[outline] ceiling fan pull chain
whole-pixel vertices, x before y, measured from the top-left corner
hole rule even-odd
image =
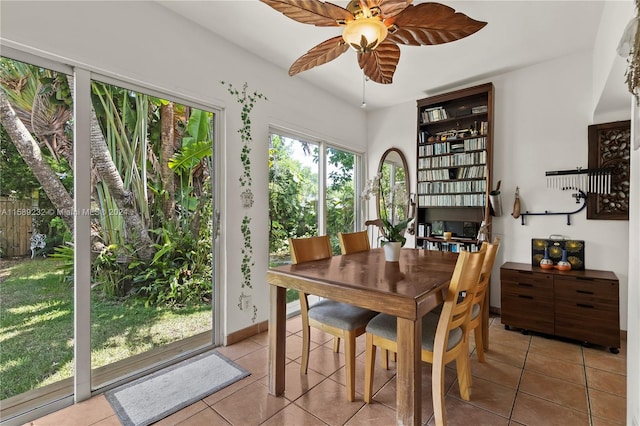
[[[363,87],[362,96],[362,101],[361,108],[365,108],[366,107],[365,92],[365,84],[368,79],[364,73],[363,74],[363,84],[362,89]]]

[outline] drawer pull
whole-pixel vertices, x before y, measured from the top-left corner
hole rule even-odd
[[[583,290],[576,290],[577,293],[593,295],[594,293],[595,292]]]
[[[533,285],[528,283],[522,283],[518,282],[517,285],[525,287],[533,287]]]
[[[574,277],[578,280],[590,281],[594,281],[594,279],[589,277]]]
[[[531,296],[525,295],[518,295],[519,298],[531,299],[535,299]]]
[[[595,307],[592,305],[577,303],[576,306],[584,308],[589,308],[593,309]]]

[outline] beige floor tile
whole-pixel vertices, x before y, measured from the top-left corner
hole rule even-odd
[[[251,375],[240,380],[206,397],[202,401],[210,406],[236,392],[241,390],[259,380],[261,378]]]
[[[198,412],[192,416],[187,418],[179,423],[172,423],[178,426],[200,426],[204,425],[213,426],[227,426],[232,425],[228,421],[215,411],[211,407],[206,409]]]
[[[625,423],[626,419],[626,398],[621,397],[608,393],[589,388],[589,397],[591,408],[591,412],[593,416],[619,423]]]
[[[298,315],[288,319],[286,323],[286,327],[287,333],[297,333],[301,331],[302,329],[302,324],[301,317]]]
[[[374,393],[392,378],[394,377],[396,372],[395,363],[391,362],[389,370],[386,370],[380,367],[379,360],[377,358],[376,367],[374,371],[373,390]],[[364,356],[356,357],[356,364],[355,368],[356,374],[354,388],[355,386],[356,398],[362,398],[364,394],[364,379],[366,364]],[[337,382],[346,386],[346,370],[344,366],[329,377]]]
[[[281,426],[285,425],[308,426],[326,426],[327,424],[298,406],[294,404],[290,404],[270,418],[265,422],[261,424],[264,426]]]
[[[256,351],[255,351],[236,359],[235,362],[240,366],[251,372],[251,376],[255,377],[256,380],[268,374],[268,367],[269,351],[267,347],[262,347]]]
[[[485,351],[485,358],[489,360],[494,360],[513,365],[519,368],[523,368],[527,354],[527,350],[522,348],[512,347],[508,344],[504,344],[500,341],[495,340],[491,343],[488,351]]]
[[[121,426],[122,424],[117,416],[118,415],[113,415],[95,423],[91,426]]]
[[[624,426],[624,423],[620,423],[614,422],[609,419],[603,419],[598,417],[592,416],[592,421],[591,426]]]
[[[291,360],[294,360],[299,362],[301,361],[303,340],[302,336],[297,334],[293,334],[286,338],[286,357]],[[319,346],[316,342],[310,341],[310,351],[312,351]]]
[[[587,383],[590,388],[614,394],[618,396],[625,397],[626,395],[626,376],[589,367],[586,367]]]
[[[330,379],[326,379],[318,385],[314,387],[308,392],[295,401],[294,403],[330,425],[342,425],[364,406],[364,402],[360,400],[352,402],[348,402],[345,396],[346,388],[342,385]]]
[[[310,351],[308,368],[323,375],[323,376],[327,377],[333,374],[345,364],[344,353],[334,353],[333,350],[324,346],[319,346]]]
[[[507,426],[509,421],[508,418],[502,417],[466,402],[451,397],[447,397],[445,402],[446,406],[447,426],[467,426],[471,425],[478,426]],[[429,426],[435,426],[435,420],[432,416],[428,423]]]
[[[531,340],[531,335],[524,334],[517,330],[506,330],[503,325],[499,321],[491,324],[489,328],[489,350],[494,342],[527,351]]]
[[[242,392],[237,392],[213,404],[212,408],[232,425],[245,426],[258,425],[282,409],[291,402],[283,397],[276,397],[268,394],[268,388],[258,381],[254,384],[243,389]]]
[[[110,404],[104,396],[104,394],[79,403],[43,417],[32,422],[31,425],[40,426],[57,426],[67,424],[72,425],[90,425],[114,416],[115,413]]]
[[[486,353],[487,363],[479,363],[475,354],[471,357],[473,380],[470,402],[461,400],[456,378],[455,363],[445,369],[446,406],[449,425],[506,425],[617,426],[626,423],[626,341],[622,341],[620,354],[612,354],[605,348],[590,347],[504,329],[499,317],[492,316],[490,328],[490,350]],[[374,380],[374,400],[372,404],[363,403],[365,356],[363,335],[357,339],[356,377],[356,402],[350,403],[346,400],[344,346],[337,355],[332,352],[332,336],[312,328],[311,355],[308,375],[300,375],[301,337],[301,324],[299,316],[287,321],[287,343],[286,388],[284,398],[268,395],[268,332],[262,333],[225,348],[219,348],[220,352],[251,372],[249,376],[160,421],[157,425],[219,425],[223,426],[280,425],[342,426],[395,424],[396,390],[396,364],[391,361],[389,371],[380,367],[378,355]],[[104,396],[99,396],[33,421],[32,425],[115,426],[121,424]],[[422,424],[433,424],[433,411],[431,383],[431,365],[422,363]],[[589,422],[589,407],[592,418]]]
[[[421,406],[422,420],[425,421],[431,417],[433,413],[432,382],[431,365],[427,363],[422,363],[422,399]],[[397,384],[394,376],[373,396],[374,401],[385,405],[395,410],[396,406]],[[448,393],[456,379],[455,369],[450,369],[446,368],[445,373],[444,385],[445,393]]]
[[[530,354],[536,354],[565,361],[581,364],[583,363],[582,348],[579,344],[570,343],[555,339],[538,336],[532,336],[531,345],[529,351]]]
[[[396,411],[382,404],[373,402],[375,403],[367,404],[361,409],[351,418],[346,422],[345,426],[362,426],[385,425],[392,425],[396,423]]]
[[[489,381],[511,387],[516,390],[522,373],[522,369],[513,365],[502,362],[494,359],[486,358],[484,363],[479,362],[475,356],[471,358],[471,369],[473,377],[479,377]]]
[[[218,352],[230,359],[235,360],[250,353],[263,348],[262,346],[255,342],[249,339],[247,339],[240,342],[234,344],[230,346],[222,347],[217,348]]]
[[[565,406],[577,411],[588,413],[587,391],[585,386],[575,384],[564,380],[558,379],[531,371],[525,370],[523,374],[518,393],[526,393],[553,402],[559,405]]]
[[[250,340],[262,346],[263,346],[267,347],[269,343],[269,336],[268,332],[263,332],[259,334],[251,337],[248,339]]]
[[[552,377],[569,381],[576,384],[585,385],[585,375],[584,366],[580,363],[576,363],[554,358],[548,357],[539,353],[528,353],[524,369],[530,371],[532,371]]]
[[[620,374],[626,375],[626,365],[627,361],[625,357],[618,354],[613,354],[606,350],[590,348],[585,348],[584,353],[585,365],[588,367],[598,368],[598,369]]]
[[[489,411],[502,417],[509,418],[516,394],[516,390],[507,386],[490,382],[481,378],[475,377],[472,385],[470,401],[464,401],[478,407]],[[460,394],[457,379],[446,395],[460,399]]]
[[[520,424],[532,426],[547,425],[570,426],[589,426],[589,418],[587,413],[574,410],[534,396],[519,392],[516,398],[513,413],[511,420]]]
[[[285,391],[284,396],[292,402],[321,382],[326,379],[326,377],[310,369],[309,368],[306,375],[301,373],[300,364],[296,362],[291,362],[285,366]],[[260,380],[263,385],[268,386],[268,376],[265,376]]]

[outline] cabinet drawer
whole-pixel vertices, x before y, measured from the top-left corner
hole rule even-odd
[[[618,284],[616,281],[600,280],[579,280],[556,277],[554,289],[556,304],[556,312],[566,309],[571,309],[575,311],[581,311],[589,315],[588,312],[608,311],[618,313],[619,309],[618,302]]]
[[[577,340],[605,346],[620,347],[620,334],[618,313],[604,313],[590,315],[586,312],[582,312],[578,311],[563,311],[562,313],[556,312],[555,321],[555,334],[561,336]]]
[[[593,306],[597,309],[613,310],[618,311],[619,295],[618,283],[615,281],[595,279],[590,279],[562,278],[556,277],[554,287],[555,297],[557,302],[572,304],[574,303]]]
[[[533,282],[515,281],[509,281],[503,279],[501,283],[501,294],[517,297],[521,297],[531,299],[539,299],[544,300],[550,303],[553,303],[554,293],[553,288],[553,284],[551,281],[545,282],[531,281]]]
[[[553,334],[554,330],[554,310],[553,299],[530,296],[526,294],[513,295],[502,293],[501,300],[501,322],[504,324],[525,329],[544,333]]]
[[[553,276],[549,274],[538,273],[526,271],[511,270],[505,269],[501,269],[501,281],[509,281],[523,285],[527,285],[535,287],[552,288],[553,282]]]

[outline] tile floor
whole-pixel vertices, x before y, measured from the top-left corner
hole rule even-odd
[[[622,345],[620,354],[615,355],[603,348],[589,348],[574,344],[504,329],[498,317],[492,317],[490,329],[491,344],[486,363],[480,364],[472,352],[473,385],[471,401],[460,400],[455,368],[447,368],[445,381],[447,389],[446,404],[449,425],[584,425],[601,426],[624,425],[626,409],[626,341]],[[160,421],[157,425],[387,425],[395,424],[395,364],[387,371],[377,367],[374,386],[376,390],[373,404],[365,405],[362,399],[364,360],[364,335],[358,339],[356,402],[348,403],[345,396],[343,356],[333,354],[331,336],[312,329],[312,349],[308,376],[300,376],[299,369],[301,345],[300,318],[294,317],[288,321],[286,391],[284,398],[273,397],[267,393],[268,336],[264,333],[228,347],[220,348],[220,352],[252,372],[250,376]],[[29,423],[36,426],[53,425],[120,425],[119,421],[103,395],[51,414]],[[430,380],[430,364],[423,364],[423,422],[433,426]]]

